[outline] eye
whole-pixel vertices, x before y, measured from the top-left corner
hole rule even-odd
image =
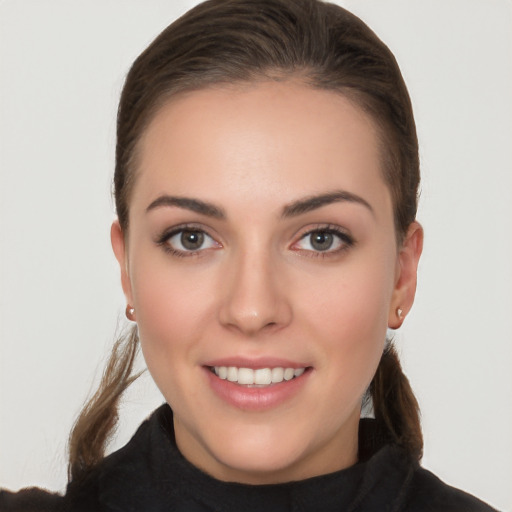
[[[310,251],[318,253],[336,253],[345,249],[353,245],[354,243],[353,239],[346,233],[336,228],[329,227],[327,228],[319,228],[308,232],[301,237],[299,241],[294,244],[291,248],[306,251]]]
[[[180,228],[164,234],[158,241],[159,244],[163,246],[166,251],[178,256],[186,256],[196,254],[203,250],[220,247],[221,245],[210,236],[202,230],[193,228]]]

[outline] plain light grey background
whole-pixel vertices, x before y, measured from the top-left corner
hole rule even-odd
[[[119,321],[123,325],[124,302],[109,241],[109,227],[114,215],[110,194],[117,101],[125,73],[135,57],[167,24],[197,1],[175,0],[3,0],[0,11],[0,486],[15,489],[32,484],[63,491],[66,480],[66,441],[69,430],[85,398],[95,387]],[[501,509],[512,509],[512,319],[512,3],[508,0],[349,0],[339,2],[361,16],[394,51],[409,87],[415,108],[421,148],[423,183],[419,219],[427,231],[416,304],[397,337],[404,366],[422,407],[425,442],[424,465],[450,483],[477,495]],[[111,449],[124,444],[143,418],[163,400],[147,375],[129,392],[122,409],[120,427]]]

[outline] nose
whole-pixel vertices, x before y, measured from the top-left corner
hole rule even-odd
[[[292,318],[292,309],[285,288],[283,275],[277,267],[270,254],[260,251],[251,253],[247,251],[234,257],[228,264],[229,268],[223,275],[221,287],[223,300],[219,312],[219,319],[222,325],[229,328],[240,332],[247,336],[254,337],[261,333],[280,329],[289,324]]]

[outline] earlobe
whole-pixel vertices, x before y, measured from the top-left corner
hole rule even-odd
[[[399,251],[397,265],[397,273],[394,291],[388,315],[388,327],[395,330],[401,326],[414,301],[417,282],[417,273],[419,261],[422,252],[423,244],[423,228],[418,222],[414,221],[409,227],[404,241]]]
[[[127,257],[125,236],[118,220],[117,219],[112,223],[111,230],[111,242],[114,253],[120,267],[122,288],[125,295],[126,299],[129,304],[133,304],[132,295],[131,284],[128,271],[128,261]]]

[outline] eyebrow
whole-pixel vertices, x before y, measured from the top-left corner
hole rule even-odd
[[[282,213],[282,218],[288,218],[298,216],[320,208],[327,205],[340,202],[348,202],[360,204],[368,209],[374,215],[374,211],[372,207],[366,200],[359,196],[350,192],[342,190],[335,191],[307,197],[293,202],[284,207]],[[210,217],[223,220],[227,217],[223,209],[211,203],[197,199],[176,196],[162,195],[155,200],[146,208],[146,212],[162,207],[177,207],[185,209]]]
[[[295,201],[284,207],[282,214],[282,217],[286,218],[293,217],[315,210],[327,205],[340,202],[347,202],[360,204],[369,210],[374,216],[374,211],[371,205],[366,200],[359,196],[350,192],[343,190],[337,190],[331,192],[319,194]]]
[[[215,206],[215,205],[201,200],[183,197],[172,196],[166,195],[162,195],[155,200],[146,208],[146,212],[162,207],[177,207],[185,209],[210,217],[218,219],[225,219],[227,214],[219,207]]]

